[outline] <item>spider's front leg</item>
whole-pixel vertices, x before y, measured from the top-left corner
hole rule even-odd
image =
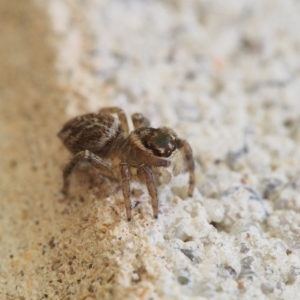
[[[141,127],[150,127],[150,121],[140,113],[134,113],[132,116],[132,120],[134,127],[134,129],[137,129]]]
[[[149,193],[151,197],[152,206],[154,215],[155,218],[159,217],[158,216],[158,202],[157,189],[154,177],[152,172],[150,168],[146,165],[140,165],[137,171],[139,179],[144,179],[141,181],[145,181]]]
[[[89,162],[95,167],[100,170],[100,172],[104,175],[112,178],[114,176],[112,171],[110,165],[98,156],[94,154],[88,150],[87,150],[77,153],[65,167],[63,171],[63,182],[64,180],[62,192],[64,195],[68,195],[69,188],[70,182],[70,176],[75,167],[81,162],[85,160]]]
[[[130,172],[129,165],[126,163],[120,163],[120,171],[122,183],[122,188],[124,200],[125,208],[126,208],[127,220],[130,221],[131,221],[131,210],[130,191]]]
[[[187,168],[189,172],[189,183],[188,196],[191,197],[192,197],[194,191],[195,183],[195,164],[194,162],[192,150],[188,142],[182,139],[178,139],[177,141],[177,145],[178,149],[183,149],[184,157],[186,162]]]

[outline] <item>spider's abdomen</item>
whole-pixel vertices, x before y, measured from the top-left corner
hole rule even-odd
[[[84,150],[88,150],[102,158],[113,151],[111,151],[118,142],[124,139],[124,131],[118,119],[111,115],[105,114],[95,114],[91,113],[89,114],[83,115],[72,119],[66,123],[58,134],[58,136],[63,142],[66,147],[74,154]]]

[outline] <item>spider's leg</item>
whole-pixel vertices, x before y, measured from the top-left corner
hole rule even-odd
[[[189,172],[189,184],[188,195],[191,197],[193,194],[194,189],[195,185],[195,164],[194,162],[192,150],[189,144],[186,140],[180,139],[179,138],[177,143],[178,149],[183,149],[184,157],[184,158],[186,162],[187,168]]]
[[[81,162],[85,160],[89,162],[95,167],[100,170],[103,175],[110,177],[114,177],[110,165],[101,158],[88,150],[86,150],[78,153],[77,153],[65,167],[63,171],[63,180],[64,182],[62,192],[66,195],[68,194],[70,182],[70,176],[75,167]]]
[[[129,134],[129,128],[128,123],[125,112],[121,109],[118,107],[105,107],[107,108],[102,108],[99,112],[99,113],[110,114],[117,114],[118,117],[120,121],[124,131],[125,136],[126,138]]]
[[[137,129],[141,127],[150,127],[150,121],[140,113],[134,113],[131,118],[132,118],[133,126],[134,124],[134,129]]]
[[[122,182],[122,189],[124,198],[124,202],[126,210],[127,217],[128,221],[131,221],[131,210],[130,191],[130,174],[129,165],[126,163],[121,163],[120,166],[120,170]]]
[[[138,172],[143,175],[145,181],[147,186],[148,191],[151,197],[152,204],[154,216],[156,219],[158,216],[158,201],[157,190],[155,180],[153,174],[151,170],[148,166],[144,165],[142,165],[138,168]]]

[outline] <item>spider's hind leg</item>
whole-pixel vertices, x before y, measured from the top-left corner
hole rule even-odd
[[[110,114],[117,114],[118,117],[122,126],[126,137],[129,135],[129,128],[125,112],[121,109],[118,107],[105,107],[107,108],[102,108],[99,112],[99,113]]]
[[[70,176],[75,167],[81,162],[83,161],[87,161],[93,165],[95,167],[100,170],[101,173],[106,176],[110,177],[114,177],[112,170],[109,164],[103,160],[103,159],[89,151],[90,150],[87,150],[77,153],[65,167],[63,171],[63,187],[62,192],[64,195],[68,195],[69,188],[70,182]]]

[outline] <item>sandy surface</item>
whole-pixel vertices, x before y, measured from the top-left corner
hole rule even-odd
[[[59,222],[57,195],[58,195],[60,170],[57,166],[60,161],[60,146],[56,136],[57,129],[63,117],[61,95],[55,81],[55,73],[53,67],[54,55],[47,43],[49,31],[45,13],[40,10],[29,1],[18,1],[0,1],[0,95],[0,142],[1,152],[3,156],[0,160],[1,175],[0,182],[0,299],[36,299],[36,281],[31,277],[35,273],[34,266],[36,261],[40,268],[44,268],[38,262],[45,251],[49,249],[48,243],[51,239]]]
[[[226,6],[223,1],[155,1],[75,1],[62,0],[36,1],[0,1],[0,152],[0,299],[141,299],[145,300],[168,299],[296,299],[300,289],[300,134],[299,69],[299,4],[285,1],[232,1]],[[120,186],[83,165],[72,175],[70,196],[64,199],[61,194],[61,170],[70,156],[56,136],[63,123],[71,116],[96,110],[107,105],[121,106],[128,115],[140,110],[156,125],[162,124],[173,128],[192,145],[196,163],[196,188],[193,197],[186,197],[188,174],[181,174],[170,183],[159,186],[159,219],[154,221],[148,193],[143,185],[136,182],[132,184],[132,223],[127,223]]]

